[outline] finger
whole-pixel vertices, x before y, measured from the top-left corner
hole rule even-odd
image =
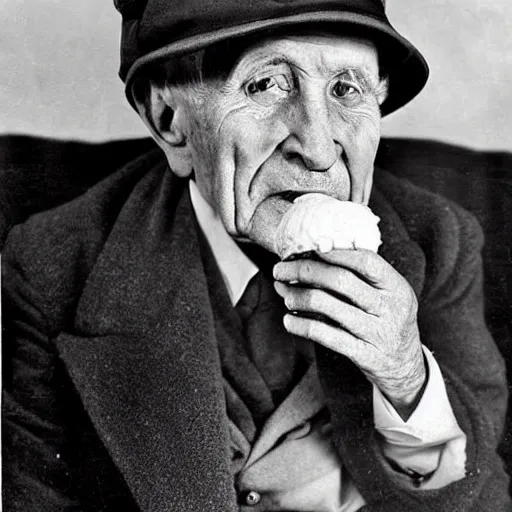
[[[391,289],[397,284],[397,278],[401,277],[393,267],[375,252],[365,249],[339,249],[324,253],[317,252],[317,255],[323,260],[330,264],[340,266],[349,270],[357,274],[374,287],[381,289]]]
[[[290,311],[299,313],[303,312],[312,313],[323,316],[354,336],[362,340],[371,340],[373,331],[376,329],[375,324],[377,317],[369,315],[358,308],[334,297],[325,291],[312,288],[300,288],[286,285],[282,283],[276,283],[275,287],[277,292],[284,298],[285,305]]]
[[[278,263],[274,268],[274,277],[279,281],[290,283],[298,282],[313,287],[328,291],[339,297],[343,297],[351,303],[371,314],[377,314],[381,311],[382,299],[379,291],[352,271],[345,268],[320,261],[310,260],[294,260],[296,261]]]
[[[368,348],[368,344],[347,332],[317,320],[286,314],[283,320],[284,325],[287,331],[291,334],[305,338],[318,343],[336,352],[344,355],[352,360],[357,364],[358,361],[363,361],[364,355]]]

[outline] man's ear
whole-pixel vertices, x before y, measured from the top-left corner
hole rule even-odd
[[[380,107],[387,98],[389,94],[389,77],[385,77],[381,78],[379,84],[377,88],[377,99]]]
[[[141,79],[133,85],[133,95],[138,113],[150,131],[154,139],[166,155],[171,171],[181,177],[189,177],[193,170],[190,148],[187,138],[186,127],[186,115],[187,107],[184,95],[179,93],[171,87],[146,79]]]

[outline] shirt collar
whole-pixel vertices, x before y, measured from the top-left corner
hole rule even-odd
[[[192,205],[200,227],[206,238],[218,265],[232,303],[236,305],[242,296],[249,282],[259,269],[244,253],[238,246],[227,232],[219,216],[201,194],[195,182],[190,179],[189,186]]]

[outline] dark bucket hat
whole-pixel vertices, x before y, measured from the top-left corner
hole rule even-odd
[[[148,0],[114,0],[115,5],[123,17],[120,76],[125,83],[127,97],[133,107],[132,86],[134,79],[142,74],[147,66],[155,61],[196,51],[218,42],[225,40],[271,30],[324,25],[330,30],[342,34],[354,29],[375,42],[390,80],[389,96],[381,107],[382,115],[388,114],[403,106],[418,94],[426,83],[429,72],[425,59],[415,47],[392,27],[385,13],[385,0]]]

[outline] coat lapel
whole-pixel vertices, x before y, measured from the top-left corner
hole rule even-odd
[[[387,261],[401,274],[405,277],[419,298],[423,290],[425,274],[425,256],[419,244],[411,238],[410,230],[406,228],[403,221],[395,209],[394,205],[408,200],[403,197],[403,187],[394,187],[394,178],[386,172],[377,169],[375,175],[375,184],[370,201],[370,207],[381,219],[379,225],[381,232],[383,243],[378,253]]]
[[[235,502],[229,463],[228,438],[220,366],[207,287],[199,252],[196,224],[185,183],[170,177],[171,173],[161,168],[149,172],[134,190],[119,215],[101,254],[87,282],[78,306],[74,332],[61,334],[57,340],[57,347],[98,433],[124,477],[142,511],[195,510],[230,510]]]

